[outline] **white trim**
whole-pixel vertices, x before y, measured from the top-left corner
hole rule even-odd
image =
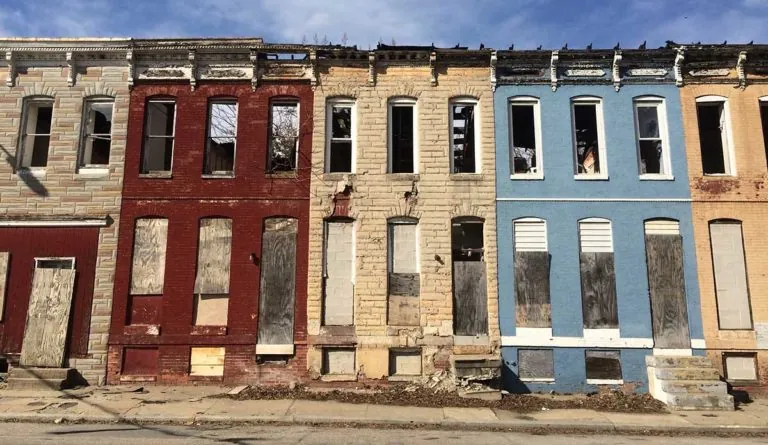
[[[75,177],[81,179],[100,178],[104,178],[110,176],[110,168],[106,166],[102,168],[90,167],[83,167],[81,166],[75,175]]]
[[[690,340],[691,344],[691,348],[694,349],[706,349],[706,343],[705,339],[692,339]]]
[[[593,339],[582,337],[545,337],[538,335],[517,335],[515,336],[502,336],[501,339],[502,346],[521,347],[542,347],[546,348],[559,347],[584,348],[621,348],[644,349],[652,349],[655,341],[651,338],[619,338]],[[517,328],[518,333],[522,328]]]
[[[652,220],[644,221],[644,233],[647,235],[671,235],[680,236],[680,224],[678,220],[662,219],[656,219]]]
[[[552,328],[533,328],[517,327],[516,330],[517,337],[521,337],[540,340],[546,341],[547,339],[551,339],[553,336],[553,332]]]
[[[22,109],[21,124],[18,141],[17,150],[18,155],[15,168],[19,172],[26,169],[31,172],[42,169],[44,173],[46,167],[51,153],[51,138],[54,130],[55,106],[55,100],[52,96],[32,96],[23,100]],[[51,118],[50,127],[48,133],[27,133],[27,129],[29,121],[29,107],[34,104],[50,104],[51,110]],[[24,165],[28,156],[30,165],[33,153],[28,153],[25,146],[27,136],[48,136],[46,165],[34,167],[29,165]],[[36,126],[38,116],[36,113],[35,118],[35,124]]]
[[[0,227],[107,227],[107,218],[88,218],[90,219],[74,220],[0,220]]]
[[[689,198],[580,198],[570,198],[566,197],[560,198],[525,198],[517,197],[513,198],[497,197],[495,201],[512,201],[510,202],[525,201],[534,202],[539,201],[562,202],[677,202],[686,203],[694,201]]]
[[[603,98],[596,96],[579,96],[571,98],[570,102],[572,150],[574,166],[574,179],[594,179],[603,180],[608,179],[606,136],[604,126],[603,103]],[[598,141],[599,172],[592,174],[578,173],[578,162],[575,120],[575,105],[595,105],[596,125],[596,129]]]
[[[671,152],[665,98],[654,96],[642,96],[634,98],[633,105],[633,111],[635,123],[635,136],[637,155],[638,173],[641,179],[668,179],[673,176],[671,160]],[[656,108],[659,136],[662,147],[661,172],[657,174],[651,173],[640,173],[641,169],[640,141],[640,133],[638,111],[639,107]]]
[[[85,164],[84,161],[88,132],[88,114],[93,104],[111,104],[112,108],[112,122],[110,122],[110,152],[109,157],[111,158],[112,154],[112,149],[114,138],[114,133],[115,98],[111,97],[98,96],[87,98],[83,102],[83,108],[81,120],[80,139],[78,150],[78,168],[77,173],[82,173],[82,170],[101,170],[108,169],[111,164],[111,159],[107,160],[107,164]]]
[[[725,102],[729,99],[728,98],[724,96],[714,95],[705,95],[703,96],[697,97],[695,100],[696,103],[719,102]]]
[[[417,100],[409,97],[396,97],[389,100],[387,106],[387,173],[392,174],[419,174],[418,164],[419,160],[419,143],[418,139],[420,134],[418,130],[418,105]],[[392,170],[392,159],[393,155],[392,146],[392,121],[393,115],[392,110],[396,107],[400,107],[404,108],[408,107],[412,109],[412,139],[413,145],[412,149],[413,167],[412,172],[402,172],[394,173]]]
[[[594,341],[611,341],[615,340],[620,339],[620,329],[617,328],[613,329],[604,328],[602,329],[583,329],[583,336],[585,340]]]
[[[619,385],[624,383],[624,379],[587,379],[586,382],[587,384],[598,385]]]
[[[536,167],[536,171],[532,173],[514,173],[514,168],[510,168],[510,179],[515,180],[540,180],[544,179],[543,163],[542,130],[540,104],[540,98],[533,96],[515,96],[508,98],[507,106],[508,122],[508,150],[510,158],[510,166],[514,166],[514,159],[511,151],[514,146],[513,124],[512,117],[512,107],[516,105],[529,105],[533,107],[534,117],[534,127]]]
[[[160,98],[154,99],[150,98],[146,103],[144,111],[144,127],[142,135],[142,143],[140,155],[140,175],[146,175],[143,177],[151,177],[158,174],[172,174],[175,154],[175,137],[178,115],[178,106],[176,98]],[[163,138],[168,138],[172,139],[171,154],[171,162],[168,170],[148,170],[144,173],[144,159],[145,151],[147,147],[147,143],[152,137]],[[163,136],[153,136],[149,134],[150,126],[150,105],[153,103],[168,103],[173,104],[174,116],[174,120],[172,128],[172,134]],[[208,130],[206,124],[206,139]],[[206,145],[207,147],[207,138]]]
[[[612,232],[612,225],[611,221],[603,218],[596,218],[586,218],[578,221],[578,234],[579,238],[580,252],[614,252],[614,246]]]
[[[768,96],[761,96],[763,97],[759,97],[758,100],[760,102],[768,102]]]
[[[348,174],[356,172],[357,131],[356,100],[348,98],[336,98],[326,100],[326,127],[325,138],[324,173],[346,173]],[[350,134],[351,140],[351,167],[349,172],[330,172],[330,165],[331,143],[333,139],[333,107],[350,108],[350,122],[351,130]]]
[[[295,349],[294,344],[256,344],[256,355],[293,355]]]
[[[555,383],[555,379],[553,378],[520,378],[521,383],[522,382],[531,383]]]
[[[273,122],[272,118],[273,112],[273,106],[277,105],[278,106],[294,105],[296,108],[297,133],[296,138],[296,144],[294,164],[294,169],[290,170],[272,171],[267,172],[271,174],[278,173],[287,173],[299,171],[299,152],[301,144],[301,114],[300,101],[296,98],[287,97],[283,98],[278,98],[269,102],[268,135],[267,150],[268,148],[268,163],[267,168],[271,167],[273,144]]]
[[[32,177],[38,179],[45,179],[47,175],[46,167],[22,167],[16,170],[16,175],[19,177],[25,176]]]
[[[639,174],[639,180],[644,181],[670,181],[674,180],[674,175],[658,174]]]
[[[202,175],[207,179],[223,177],[233,177],[235,174],[236,160],[237,156],[238,138],[239,103],[237,99],[224,97],[222,98],[216,98],[209,100],[207,114],[206,143],[205,147],[203,171]],[[220,137],[215,137],[211,135],[213,120],[213,108],[217,105],[235,105],[234,128],[234,137],[230,137],[234,140],[233,155],[233,164],[231,170],[218,170],[205,172],[207,167],[206,162],[206,156],[211,147],[213,139],[228,139],[228,136]],[[271,112],[271,103],[268,111]],[[174,145],[175,143],[175,131],[174,133]]]
[[[692,350],[683,348],[681,349],[673,349],[653,348],[653,356],[692,356]]]
[[[478,174],[482,173],[482,150],[481,143],[482,139],[481,130],[481,119],[480,104],[479,100],[473,97],[459,97],[452,99],[449,103],[449,162],[450,174],[455,175]],[[475,158],[475,170],[471,172],[454,173],[453,158],[453,142],[454,138],[453,131],[453,107],[458,105],[461,106],[474,106],[474,128]]]
[[[546,220],[538,218],[527,217],[513,220],[513,242],[515,252],[544,252],[548,251],[548,237]]]

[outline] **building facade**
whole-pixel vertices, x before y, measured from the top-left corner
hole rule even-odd
[[[313,72],[309,51],[302,47],[264,44],[260,39],[134,41],[131,66],[133,83],[127,143],[125,184],[109,351],[108,382],[149,381],[164,383],[214,382],[283,383],[302,380],[306,372],[306,293],[310,168],[312,148]]]
[[[658,354],[690,355],[702,353],[703,341],[690,204],[679,95],[675,80],[675,51],[669,50],[567,51],[498,51],[495,96],[499,303],[505,388],[517,392],[538,391],[581,392],[597,390],[597,385],[623,385],[627,390],[648,390],[646,356]]]
[[[117,244],[129,99],[127,54],[130,41],[119,39],[8,39],[0,41],[3,58],[0,71],[4,84],[0,93],[0,114],[2,118],[0,133],[0,311],[0,355],[12,366],[62,368],[75,368],[89,384],[100,384],[104,381]]]
[[[311,195],[308,308],[309,370],[312,377],[326,381],[375,380],[408,380],[445,371],[468,357],[481,369],[498,367],[498,337],[495,248],[493,96],[489,76],[490,50],[443,50],[430,47],[392,47],[381,45],[375,51],[341,50],[318,53],[318,83],[315,94]]]

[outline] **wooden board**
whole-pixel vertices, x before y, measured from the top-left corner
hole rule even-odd
[[[420,311],[419,298],[412,296],[396,296],[390,295],[388,301],[388,315],[387,324],[393,326],[420,326]]]
[[[194,318],[193,323],[196,326],[227,326],[229,302],[229,297],[226,295],[219,295],[195,294]]]
[[[225,351],[225,347],[191,347],[190,364],[190,376],[223,376],[224,371]]]
[[[520,349],[518,352],[518,365],[519,369],[518,374],[520,379],[554,379],[554,361],[552,349]]]
[[[218,294],[225,295],[229,293],[231,254],[232,220],[228,218],[205,218],[200,221],[198,248],[197,272],[194,293],[199,294]]]
[[[683,270],[682,238],[677,235],[649,235],[645,234],[649,290],[652,311],[654,342],[655,348],[685,349],[690,348],[690,340]]]
[[[481,261],[453,261],[453,268],[454,335],[488,335],[488,320],[486,282],[486,263]]]
[[[33,367],[51,367],[58,368],[63,366],[69,319],[72,303],[75,275],[75,269],[36,268],[33,275],[32,290],[28,310],[20,362],[22,366]]]
[[[135,376],[139,375],[144,376],[153,376],[158,374],[159,355],[159,351],[157,347],[126,347],[123,351],[123,358],[121,370],[121,374]]]
[[[420,294],[420,274],[416,273],[390,273],[388,276],[388,280],[389,296],[401,296],[418,297]]]
[[[275,218],[265,224],[265,231],[263,232],[261,262],[260,302],[258,330],[258,344],[272,344],[285,345],[294,343],[293,335],[295,299],[296,251],[297,219]]]
[[[135,295],[162,294],[164,285],[168,220],[163,218],[143,218],[136,221],[134,237],[134,243],[130,293]]]
[[[356,373],[355,362],[355,349],[351,348],[323,348],[323,356],[322,373],[329,375],[350,375]]]
[[[618,314],[614,262],[614,254],[610,252],[580,252],[581,289],[582,295],[583,317],[584,328],[590,329],[611,328],[618,328]]]
[[[551,327],[550,273],[550,261],[548,252],[522,252],[516,251],[514,260],[515,268],[516,310],[517,326],[522,327],[540,328]]]
[[[620,351],[586,351],[585,355],[586,375],[587,379],[604,380],[623,380],[621,365]]]
[[[422,358],[421,351],[417,349],[411,350],[406,350],[390,349],[389,360],[389,374],[399,376],[417,376],[422,374]]]
[[[352,325],[354,321],[354,293],[353,270],[355,265],[353,241],[353,224],[349,222],[327,222],[326,227],[326,238],[324,248],[323,306],[323,325],[342,326]]]
[[[9,269],[10,252],[0,252],[0,322],[4,322],[4,314],[5,304],[7,289],[7,281]]]
[[[720,329],[752,329],[752,324],[741,226],[739,223],[712,223],[710,227],[710,234],[715,282],[719,325]]]

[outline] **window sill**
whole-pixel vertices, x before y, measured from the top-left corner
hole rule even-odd
[[[106,168],[80,168],[75,175],[75,179],[97,179],[108,178],[111,172],[109,168],[105,167]]]
[[[483,173],[453,173],[449,176],[451,180],[458,181],[480,181],[484,179]]]
[[[280,179],[293,179],[298,177],[297,173],[294,169],[290,171],[267,172],[265,175],[267,178]]]
[[[205,174],[201,175],[202,179],[234,179],[235,177],[234,173],[225,173],[227,174],[221,173],[223,174]]]
[[[170,172],[160,172],[140,173],[138,176],[143,179],[172,179],[172,172],[168,171]]]
[[[323,180],[344,180],[353,178],[357,175],[352,172],[326,172],[323,176]]]
[[[294,355],[295,351],[295,348],[293,344],[256,344],[256,355],[282,355],[280,356]]]
[[[544,178],[543,174],[512,174],[514,175],[510,175],[510,179],[513,180],[543,180]]]
[[[728,173],[714,173],[706,174],[708,173],[704,173],[701,175],[705,178],[734,178],[737,176],[736,175]]]
[[[419,181],[420,177],[418,173],[393,173],[389,172],[391,173],[387,173],[387,177],[392,180],[415,181]]]
[[[575,180],[596,181],[608,181],[609,179],[608,175],[596,174],[575,174],[574,177]]]
[[[553,378],[520,378],[520,381],[524,383],[543,383],[550,384],[555,383],[555,379]]]
[[[586,382],[587,384],[596,385],[619,385],[624,383],[623,379],[587,379]]]
[[[674,176],[670,175],[647,174],[642,174],[638,177],[642,181],[670,181],[674,180]]]
[[[47,175],[47,170],[44,168],[36,168],[34,169],[24,168],[18,170],[16,174],[20,177],[31,177],[39,179],[45,179]]]
[[[321,376],[320,380],[326,382],[342,382],[357,381],[357,375],[353,374],[327,374]]]
[[[387,380],[391,382],[415,382],[419,380],[420,380],[421,376],[420,374],[416,374],[412,375],[392,375],[388,376]]]

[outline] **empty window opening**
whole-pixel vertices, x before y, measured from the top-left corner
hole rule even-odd
[[[452,169],[453,173],[478,173],[476,130],[476,104],[460,102],[451,104],[451,129],[452,133],[451,137],[453,154],[452,159]]]
[[[389,376],[420,376],[422,372],[422,358],[421,351],[417,349],[391,349],[389,352]]]
[[[234,170],[238,112],[237,103],[233,101],[222,101],[220,102],[213,102],[209,105],[208,130],[208,136],[204,164],[204,174],[211,175],[231,175]]]
[[[323,348],[322,375],[355,375],[355,349],[351,348]]]
[[[94,100],[85,102],[84,120],[83,124],[84,128],[79,168],[86,168],[94,166],[100,167],[108,165],[110,156],[112,137],[111,138],[114,101]]]
[[[166,249],[168,229],[168,220],[163,218],[143,218],[136,221],[135,225],[130,294],[135,295],[159,295],[163,293],[166,258]]]
[[[195,315],[194,324],[198,326],[226,326],[228,313],[231,252],[232,220],[227,218],[205,218],[200,220],[199,227],[197,270],[195,284]]]
[[[190,376],[213,377],[220,377],[224,375],[225,347],[192,347],[190,357]]]
[[[663,120],[663,113],[662,102],[652,101],[637,101],[635,104],[635,111],[636,133],[639,154],[640,170],[640,175],[651,174],[669,174],[669,168],[666,161],[665,144],[664,140],[665,132],[665,128]]]
[[[757,361],[756,353],[724,353],[723,358],[726,380],[730,382],[755,382],[758,380]]]
[[[702,163],[703,173],[712,175],[721,174],[730,175],[732,171],[728,152],[729,148],[729,134],[725,101],[705,101],[697,103],[697,112]]]
[[[612,384],[621,383],[623,380],[620,355],[620,351],[594,350],[586,350],[585,354],[586,376],[588,384]]]
[[[175,112],[176,106],[174,101],[166,100],[153,100],[148,102],[142,159],[141,174],[170,172],[171,168],[175,134]]]
[[[292,171],[296,170],[297,163],[299,136],[299,104],[294,101],[279,101],[271,104],[270,117],[269,160],[268,170],[271,172],[277,172]]]
[[[51,133],[53,104],[53,100],[42,100],[34,99],[26,102],[24,110],[24,115],[22,120],[21,155],[19,167],[23,168],[39,168],[47,166]]]
[[[353,139],[354,133],[353,128],[354,122],[353,113],[354,107],[352,102],[339,102],[330,104],[329,120],[328,130],[330,133],[328,142],[327,165],[327,171],[331,173],[348,173],[352,172],[354,147]]]
[[[737,221],[714,221],[709,225],[712,254],[719,325],[719,329],[752,329],[752,324],[749,292],[747,278],[741,223]]]
[[[555,382],[553,349],[520,349],[518,352],[518,375],[521,381],[526,382]]]
[[[452,222],[452,243],[453,261],[483,261],[484,255],[483,221],[477,221],[471,220],[472,221]]]
[[[392,173],[415,173],[415,107],[414,103],[396,102],[390,105],[390,112],[391,170]]]
[[[388,247],[389,253],[388,270],[388,325],[401,326],[419,325],[419,306],[420,284],[418,249],[418,238],[416,221],[408,220],[390,221],[388,225]]]
[[[575,102],[573,106],[574,135],[577,166],[576,174],[598,174],[602,173],[603,168],[601,156],[601,137],[598,125],[599,104],[595,102]]]
[[[340,325],[347,326],[353,324],[354,314],[354,231],[352,221],[327,221],[325,225],[325,233],[323,279],[323,325]]]
[[[618,317],[613,243],[611,225],[610,221],[594,218],[590,218],[579,222],[580,254],[580,270],[583,316],[583,325],[585,329],[613,329],[618,328]]]
[[[539,172],[539,168],[540,156],[538,155],[537,126],[536,108],[538,104],[536,102],[522,101],[510,103],[510,119],[511,145],[512,151],[511,156],[512,164],[511,169],[512,175],[534,174]]]
[[[516,325],[520,327],[533,328],[547,328],[551,326],[550,273],[550,255],[548,251],[546,221],[536,218],[522,218],[513,222],[514,254],[514,269],[516,308]]]
[[[75,261],[74,258],[35,258],[35,268],[40,269],[64,269],[69,270],[74,269],[74,265]]]
[[[764,98],[760,103],[760,110],[762,126],[764,147],[766,154],[766,158],[768,161],[768,98]]]

